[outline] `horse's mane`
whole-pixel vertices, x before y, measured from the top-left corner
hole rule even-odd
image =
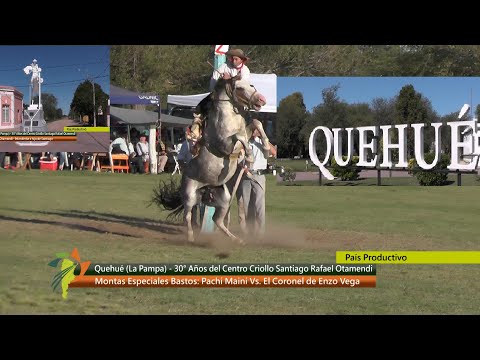
[[[221,78],[217,80],[214,88],[210,94],[198,104],[196,111],[201,114],[208,114],[209,111],[212,110],[215,101],[218,101],[218,95],[224,88],[227,94],[231,101],[233,101],[233,95],[234,85],[235,81],[241,79],[238,77],[234,77],[230,79],[225,79]]]

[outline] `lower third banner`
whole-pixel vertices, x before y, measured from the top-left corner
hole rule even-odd
[[[309,287],[313,288],[320,287],[376,287],[376,276],[368,275],[324,276],[301,275],[287,276],[269,276],[239,275],[231,276],[215,275],[169,276],[114,276],[110,275],[106,276],[91,276],[78,276],[70,283],[69,287],[261,287]]]

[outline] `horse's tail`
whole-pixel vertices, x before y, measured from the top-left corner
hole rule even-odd
[[[173,221],[178,221],[180,217],[183,213],[184,207],[183,203],[182,202],[177,208],[173,209],[171,213],[168,215],[166,219],[169,221],[175,220]]]
[[[149,206],[153,204],[158,206],[162,210],[172,211],[172,213],[167,216],[167,220],[176,218],[183,209],[183,202],[181,196],[181,183],[176,182],[172,177],[169,184],[161,180],[160,179],[158,186],[153,189],[153,194],[150,200]]]

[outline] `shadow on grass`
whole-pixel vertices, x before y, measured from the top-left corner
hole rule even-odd
[[[115,214],[104,213],[92,211],[87,212],[76,210],[54,211],[38,211],[23,209],[9,209],[1,208],[10,211],[15,211],[43,215],[52,215],[61,216],[66,218],[116,223],[140,228],[144,230],[146,229],[172,235],[180,234],[182,231],[176,228],[169,227],[169,225],[179,225],[178,223],[162,221],[157,221],[154,223],[151,219],[126,216]],[[79,224],[69,224],[60,222],[35,219],[26,219],[10,217],[5,217],[0,215],[0,219],[2,219],[13,221],[28,222],[58,225],[70,228],[74,228],[75,226],[84,227],[78,229],[82,230],[102,233],[106,230],[100,230],[90,226],[86,226]],[[121,235],[133,237],[138,237],[124,233],[116,235]]]
[[[344,182],[340,181],[335,183],[332,182],[324,183],[323,186],[365,186],[366,184],[361,183],[357,182],[357,183],[350,181],[348,181]]]
[[[0,220],[20,222],[32,224],[52,225],[64,227],[70,229],[74,229],[91,232],[104,234],[105,230],[98,229],[94,227],[79,224],[75,224],[65,223],[58,221],[43,220],[37,219],[28,219],[18,218],[0,215]],[[127,237],[131,237],[138,238],[138,237],[130,234],[124,233],[113,232],[109,232],[110,234],[123,236]]]
[[[128,226],[139,229],[138,234],[135,234],[136,230],[134,229],[127,232],[115,231],[115,228],[107,230],[104,229],[113,227],[101,226],[98,228],[93,225],[72,224],[66,222],[51,220],[20,218],[0,215],[0,220],[13,221],[21,223],[29,223],[59,226],[69,229],[75,229],[104,234],[106,233],[134,238],[143,239],[149,236],[141,232],[141,230],[151,230],[163,235],[170,235],[162,238],[162,240],[175,245],[180,245],[198,248],[213,248],[219,251],[217,255],[220,258],[228,257],[231,250],[228,246],[226,253],[223,245],[218,250],[219,244],[231,244],[231,240],[219,233],[207,233],[201,234],[199,226],[194,226],[195,242],[189,242],[184,231],[186,227],[175,222],[161,221],[154,221],[148,218],[132,217],[115,214],[96,212],[92,211],[88,212],[76,210],[52,211],[40,211],[21,209],[0,208],[0,210],[7,210],[10,212],[20,212],[48,216],[59,216],[80,221],[85,220],[96,221],[102,223],[109,222],[113,224],[119,224]]]

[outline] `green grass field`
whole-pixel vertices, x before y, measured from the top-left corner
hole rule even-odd
[[[167,214],[147,205],[153,190],[160,179],[168,179],[170,175],[138,175],[83,172],[43,172],[34,170],[23,172],[0,171],[0,224],[1,232],[0,313],[5,314],[479,314],[480,265],[377,265],[377,288],[304,289],[300,288],[244,288],[240,289],[104,288],[70,289],[68,299],[64,301],[59,293],[53,293],[50,284],[57,269],[47,266],[57,252],[68,252],[77,246],[82,260],[97,263],[247,263],[334,263],[336,250],[479,250],[478,223],[480,187],[474,186],[419,187],[413,186],[277,186],[272,175],[267,178],[267,237],[264,243],[250,242],[242,247],[220,237],[201,237],[196,245],[186,244],[182,226],[165,220]],[[237,221],[233,215],[232,231],[238,231]],[[234,216],[237,212],[235,203],[232,209]]]

